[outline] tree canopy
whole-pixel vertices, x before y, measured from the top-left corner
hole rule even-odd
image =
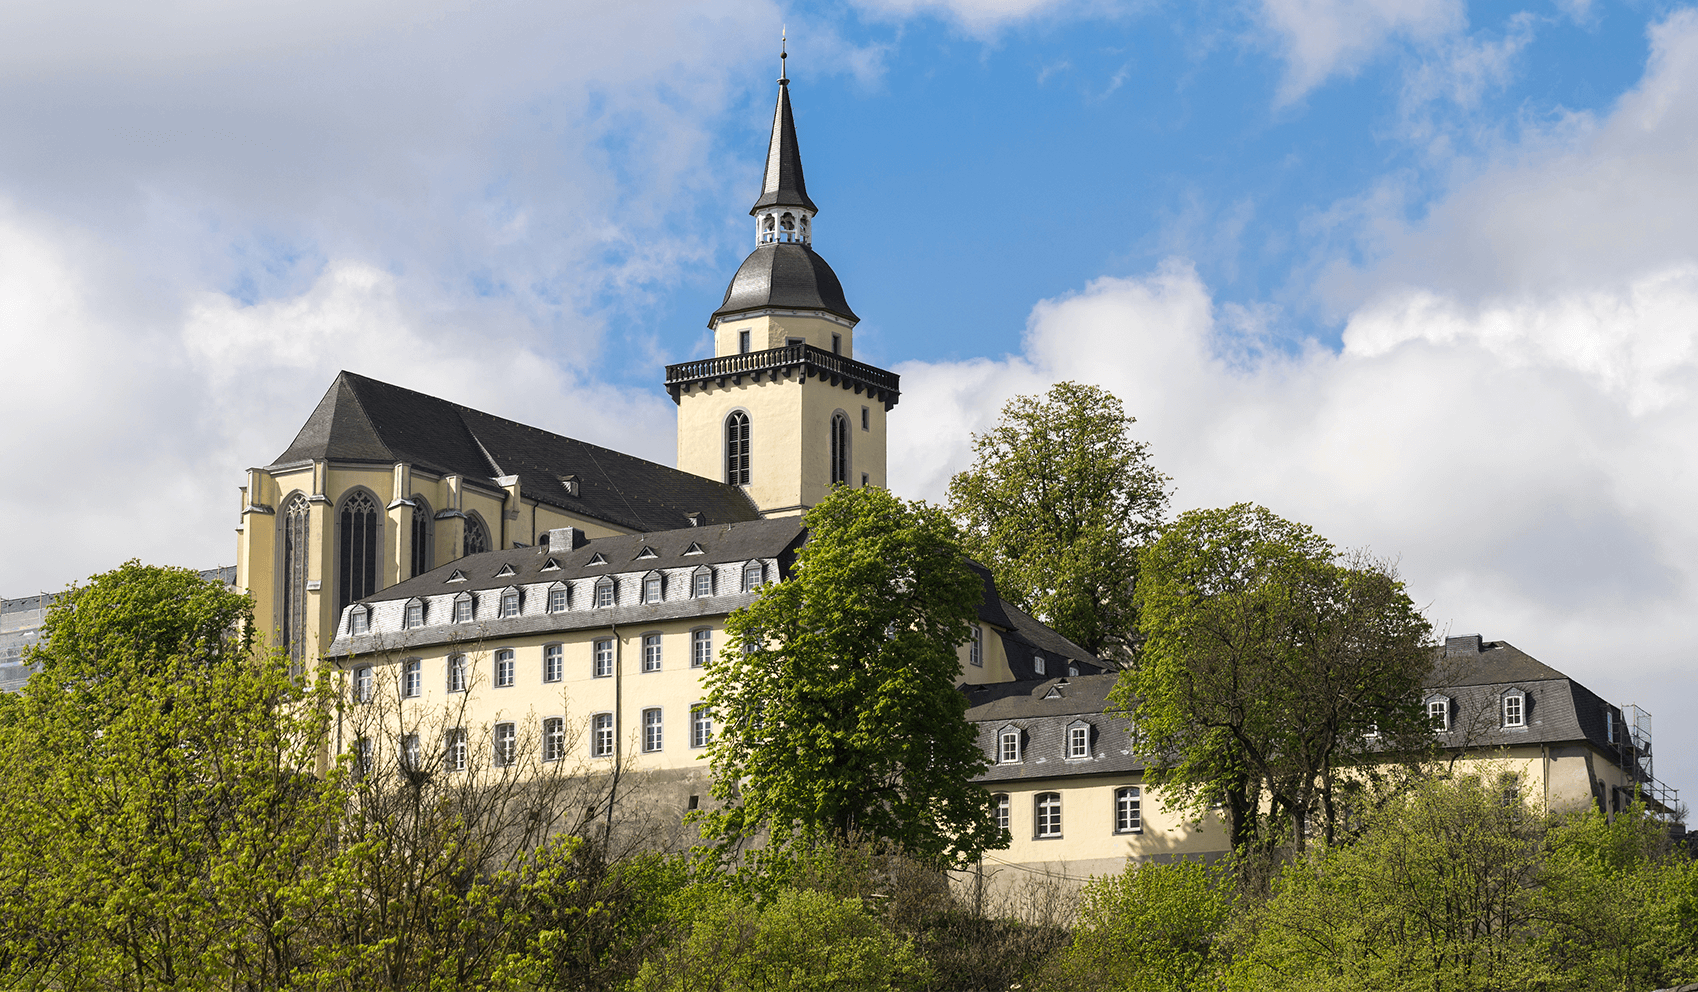
[[[1172,800],[1199,811],[1220,802],[1232,826],[1234,847],[1297,842],[1315,828],[1329,841],[1339,820],[1341,791],[1369,789],[1400,767],[1394,759],[1419,754],[1432,740],[1418,693],[1432,665],[1431,627],[1410,600],[1391,566],[1364,555],[1343,556],[1314,530],[1248,503],[1227,508],[1186,512],[1143,552],[1137,598],[1145,643],[1139,665],[1119,681],[1112,698],[1133,717],[1136,741],[1156,764],[1152,774]]]
[[[939,509],[903,501],[881,489],[839,487],[804,517],[809,534],[790,576],[727,618],[727,646],[704,677],[718,725],[709,753],[721,808],[708,816],[709,829],[735,839],[769,827],[775,837],[864,835],[892,840],[912,853],[960,864],[972,861],[986,848],[1006,846],[1005,833],[994,825],[987,792],[970,782],[988,763],[965,716],[966,700],[956,687],[959,674],[958,647],[968,641],[984,586],[964,562],[957,530]]]
[[[1005,405],[999,426],[973,438],[974,465],[953,478],[949,490],[950,512],[963,528],[966,552],[991,569],[1001,595],[1099,657],[1129,662],[1136,646],[1136,607],[1133,592],[1138,571],[1137,549],[1149,540],[1167,512],[1167,478],[1151,465],[1147,443],[1131,438],[1132,418],[1115,395],[1097,386],[1062,381],[1043,396],[1017,396]]]

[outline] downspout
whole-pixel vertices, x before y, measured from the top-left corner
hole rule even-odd
[[[1542,744],[1541,753],[1543,776],[1544,811],[1548,813],[1550,806],[1549,794],[1550,790],[1549,776],[1550,772],[1550,757],[1548,744]]]
[[[613,716],[614,743],[613,762],[613,772],[607,804],[604,833],[604,846],[610,843],[614,807],[621,770],[622,710],[622,641],[618,634],[616,624],[610,623],[609,628],[612,634],[615,657],[614,676],[615,698]]]

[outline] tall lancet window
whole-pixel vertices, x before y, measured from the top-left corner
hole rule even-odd
[[[338,611],[378,591],[379,522],[377,504],[367,492],[359,491],[348,497],[343,503],[339,517],[338,553],[339,557]]]
[[[297,663],[303,658],[306,645],[306,592],[310,530],[309,505],[306,495],[296,493],[285,502],[280,513],[282,556],[280,631],[284,648]]]
[[[750,484],[750,421],[748,415],[741,411],[735,411],[727,418],[725,431],[726,467],[726,480],[728,484],[745,485]]]
[[[463,546],[463,555],[482,553],[490,550],[490,541],[488,533],[480,519],[475,516],[468,515],[466,519]]]
[[[849,479],[849,431],[848,418],[842,413],[835,413],[831,421],[831,484],[847,483]]]
[[[411,576],[417,576],[430,570],[432,558],[430,545],[432,536],[432,514],[429,506],[422,496],[415,494],[412,498],[414,505],[411,516]]]

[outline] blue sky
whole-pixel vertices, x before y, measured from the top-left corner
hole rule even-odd
[[[706,319],[745,253],[774,93],[778,32],[789,26],[796,112],[811,194],[821,207],[816,240],[862,317],[856,353],[903,375],[903,400],[891,419],[891,485],[904,496],[937,499],[1007,398],[1078,378],[1116,391],[1173,483],[1175,509],[1252,500],[1396,562],[1438,629],[1511,641],[1619,703],[1643,702],[1657,715],[1661,776],[1698,788],[1693,652],[1698,640],[1698,11],[1677,3],[1258,0],[1210,4],[1091,0],[858,0],[849,4],[720,3],[572,4],[535,0],[18,1],[0,14],[0,327],[12,375],[0,393],[0,455],[12,473],[0,499],[8,530],[0,594],[50,590],[131,557],[203,567],[231,561],[242,471],[282,452],[338,369],[347,368],[662,461],[673,460],[675,409],[659,386],[663,365],[707,352]]]

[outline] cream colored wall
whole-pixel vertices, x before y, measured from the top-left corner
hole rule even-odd
[[[565,717],[576,745],[564,758],[574,764],[611,760],[590,756],[590,720],[596,713],[614,713],[624,768],[637,771],[705,769],[704,749],[691,748],[690,706],[704,701],[700,668],[690,668],[691,631],[705,626],[713,630],[715,653],[723,645],[722,616],[609,629],[605,627],[548,636],[533,635],[342,660],[339,666],[348,678],[361,666],[371,665],[386,703],[399,702],[405,723],[430,727],[445,713],[454,713],[473,741],[488,741],[496,723],[510,721],[518,724],[520,740],[538,741],[543,719]],[[663,739],[659,752],[642,751],[642,711],[653,706],[662,709]],[[605,639],[616,640],[616,676],[593,677],[593,643]],[[416,657],[422,662],[423,683],[421,696],[401,700],[398,695],[404,661]],[[447,692],[449,658],[463,653],[469,662],[470,690],[464,694]],[[552,642],[564,645],[563,681],[543,682],[544,647]],[[495,654],[504,648],[515,651],[515,685],[502,688],[494,686]],[[656,673],[642,671],[643,636],[658,632],[662,639],[662,669]]]
[[[1002,637],[1003,630],[991,624],[980,622],[983,633],[982,667],[970,665],[970,644],[961,645],[957,651],[960,662],[960,682],[973,685],[1013,681],[1013,675]]]
[[[1459,773],[1485,775],[1508,771],[1522,775],[1524,780],[1524,799],[1544,805],[1549,812],[1566,812],[1581,809],[1596,803],[1591,784],[1595,778],[1603,784],[1606,805],[1612,789],[1631,785],[1621,767],[1584,745],[1549,747],[1529,745],[1522,747],[1477,750],[1457,760],[1452,767]]]
[[[795,378],[754,382],[747,376],[742,383],[722,386],[706,383],[681,397],[678,414],[678,468],[717,481],[725,481],[724,421],[734,408],[748,411],[751,425],[751,484],[745,488],[756,504],[764,510],[798,506],[802,502],[803,384]]]
[[[784,346],[790,337],[803,337],[809,345],[828,352],[832,351],[832,334],[841,335],[839,354],[853,358],[853,328],[844,324],[824,317],[793,315],[765,315],[743,318],[721,319],[714,327],[715,357],[739,354],[739,331],[750,330],[751,352]]]
[[[988,792],[1009,794],[1011,846],[1005,851],[992,852],[996,861],[1022,865],[1105,863],[1123,867],[1126,858],[1162,860],[1178,856],[1202,857],[1222,854],[1230,849],[1230,839],[1219,818],[1211,815],[1201,823],[1192,823],[1161,805],[1158,794],[1143,785],[1141,772],[1121,775],[1090,775],[1048,780],[1024,780],[986,784]],[[1123,834],[1115,833],[1115,790],[1131,785],[1142,788],[1143,832]],[[1048,791],[1061,793],[1062,837],[1037,839],[1035,836],[1035,796]]]

